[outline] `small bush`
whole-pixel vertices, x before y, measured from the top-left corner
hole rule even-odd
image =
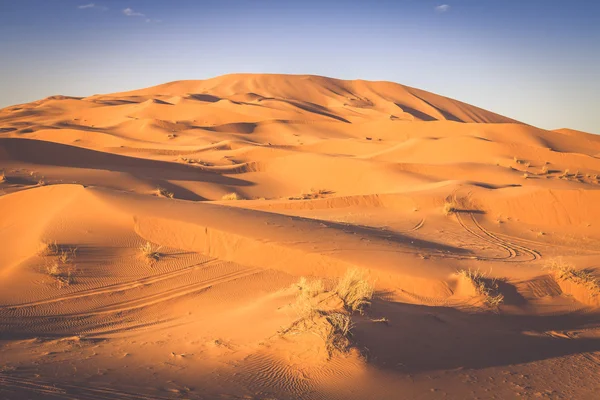
[[[53,258],[46,262],[45,268],[45,272],[57,282],[60,287],[68,286],[74,282],[74,278],[76,267],[73,263],[76,257],[77,248],[63,248],[54,241],[52,242],[43,242],[39,254],[43,256],[50,256]]]
[[[346,309],[350,312],[358,312],[362,314],[365,308],[369,306],[373,297],[374,290],[372,285],[367,281],[365,272],[357,269],[349,269],[346,273],[339,281],[335,289],[335,292],[343,302]]]
[[[324,339],[327,351],[330,357],[336,352],[344,353],[347,352],[351,344],[350,338],[353,325],[350,316],[342,313],[335,312],[324,316],[328,324]]]
[[[576,285],[584,287],[594,295],[600,294],[600,280],[590,273],[584,270],[577,270],[570,264],[565,262],[560,259],[552,259],[543,268],[551,271],[558,281],[569,281]]]
[[[164,188],[160,187],[157,187],[155,193],[158,197],[173,198],[174,196],[175,195],[171,192],[170,192]]]
[[[457,272],[459,277],[471,283],[474,287],[476,292],[483,297],[485,302],[490,306],[495,307],[499,306],[504,300],[504,296],[498,292],[498,285],[495,279],[491,279],[484,273],[479,270],[462,269]]]
[[[39,255],[44,256],[56,255],[59,254],[60,250],[60,246],[58,245],[56,241],[42,241],[40,245],[40,248],[38,252]]]
[[[243,199],[240,195],[235,192],[231,192],[233,193],[230,193],[223,195],[221,199],[224,200],[228,201],[239,200],[243,200]]]
[[[446,199],[443,206],[442,210],[444,215],[448,216],[459,211],[459,207],[458,202],[454,199]]]
[[[161,255],[160,251],[162,247],[160,246],[155,248],[148,240],[145,244],[141,244],[139,248],[143,256],[146,260],[150,262],[157,261],[160,259]]]
[[[4,171],[3,171],[1,172],[0,173],[0,183],[3,183],[7,181],[7,179]]]
[[[59,260],[53,260],[46,265],[46,271],[48,275],[54,279],[58,283],[60,287],[67,286],[71,285],[74,281],[75,266],[63,263]]]

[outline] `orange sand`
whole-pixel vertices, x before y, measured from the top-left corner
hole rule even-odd
[[[7,179],[0,183],[0,398],[97,399],[245,398],[254,399],[406,399],[527,398],[600,399],[600,295],[573,282],[563,281],[543,266],[558,258],[591,277],[600,277],[600,136],[564,129],[549,132],[451,99],[390,82],[346,81],[314,76],[240,74],[199,81],[180,81],[131,92],[78,98],[57,96],[0,110],[0,169]],[[353,268],[365,270],[377,293],[365,315],[353,315],[352,351],[328,359],[322,340],[311,334],[281,335],[277,332],[293,322],[294,283],[302,276],[322,278],[331,283]],[[60,286],[47,271],[53,256],[39,252],[42,243],[55,242],[63,249],[77,248],[71,284]],[[505,301],[492,308],[473,284],[456,274],[461,269],[484,272]],[[160,259],[149,264],[138,248],[147,241],[160,248]],[[444,215],[444,202],[455,200],[457,211]],[[222,200],[229,193],[236,193],[238,200]]]

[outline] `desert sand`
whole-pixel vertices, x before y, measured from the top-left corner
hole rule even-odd
[[[200,81],[178,81],[135,91],[78,98],[60,95],[0,110],[0,382],[0,399],[507,399],[515,398],[600,399],[600,136],[567,129],[545,130],[442,96],[390,82],[347,81],[315,76],[236,74]],[[353,312],[335,287],[352,270],[375,292],[362,308]],[[322,330],[333,312],[352,322],[341,347],[331,349]],[[298,329],[300,297],[308,293],[318,324]]]

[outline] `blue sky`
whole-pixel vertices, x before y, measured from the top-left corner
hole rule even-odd
[[[139,88],[181,79],[203,79],[232,72],[258,72],[316,74],[346,79],[390,80],[448,96],[548,129],[568,127],[600,134],[600,0],[374,0],[370,1],[166,0],[0,0],[0,107],[34,100],[56,94],[84,96]]]

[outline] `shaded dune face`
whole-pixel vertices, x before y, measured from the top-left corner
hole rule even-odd
[[[348,81],[309,75],[234,74],[201,81],[178,81],[135,91],[84,97],[57,96],[0,109],[0,398],[305,398],[309,399],[424,398],[517,397],[596,398],[599,366],[600,244],[600,138],[566,128],[549,132],[458,101],[391,82]],[[560,377],[569,375],[578,383],[571,386]]]

